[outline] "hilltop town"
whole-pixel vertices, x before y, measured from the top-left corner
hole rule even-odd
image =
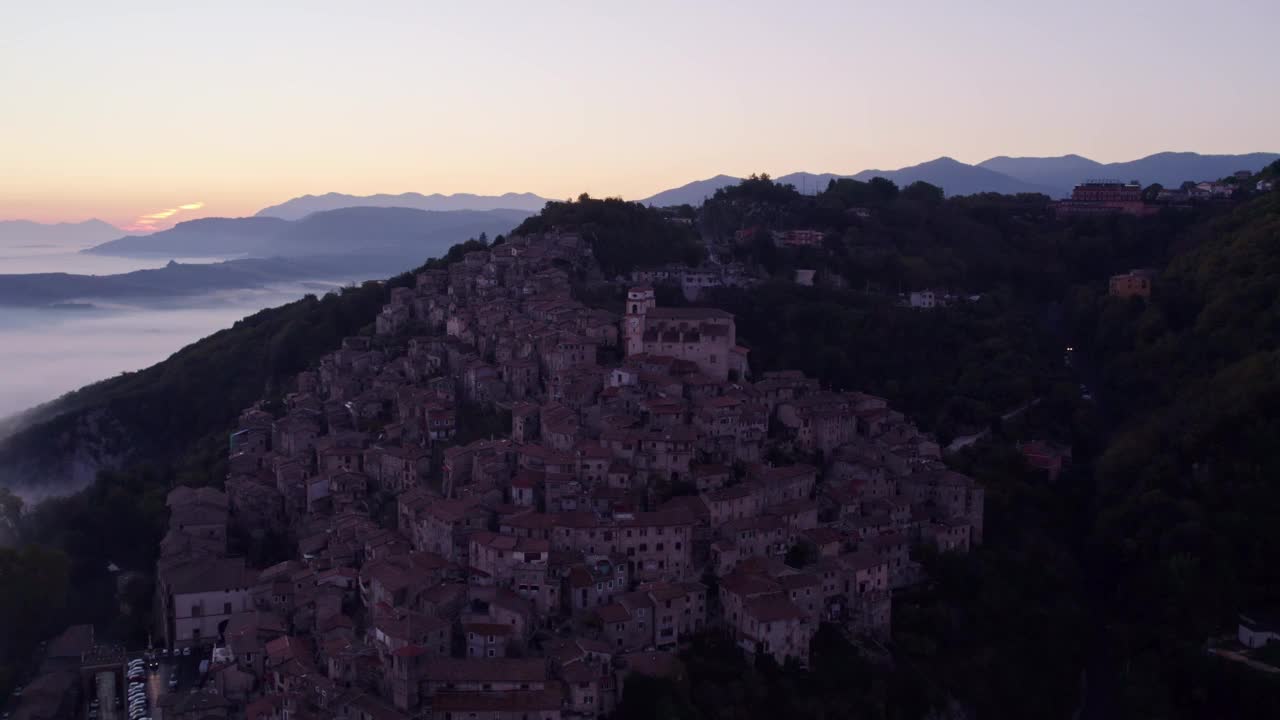
[[[1124,522],[1151,522],[1148,464],[1174,462],[1143,437],[1109,432],[1100,410],[1119,411],[1144,397],[1140,369],[1178,362],[1204,376],[1190,348],[1248,336],[1208,322],[1170,326],[1169,344],[1100,347],[1099,338],[1132,339],[1156,315],[1237,293],[1267,299],[1275,294],[1224,275],[1202,301],[1184,295],[1198,268],[1268,244],[1276,196],[1246,192],[1131,214],[1104,188],[1084,187],[1065,218],[1046,197],[945,198],[933,187],[835,183],[816,200],[758,178],[718,195],[690,227],[688,209],[648,209],[613,199],[553,203],[507,238],[467,242],[411,272],[263,312],[149,370],[90,389],[94,422],[156,463],[156,447],[182,447],[182,460],[157,470],[105,471],[85,493],[26,512],[0,494],[0,529],[35,543],[12,553],[5,600],[22,657],[9,663],[10,718],[344,718],[561,718],[873,716],[892,706],[906,717],[929,717],[960,704],[970,716],[1025,715],[1051,697],[1063,708],[1079,700],[1092,620],[1080,589],[1088,582],[1128,583]],[[1238,640],[1207,621],[1179,634],[1178,658],[1205,655],[1262,668],[1274,624],[1266,602],[1232,590],[1203,619],[1243,612]],[[1226,393],[1215,385],[1167,421],[1206,415]],[[1227,222],[1243,228],[1165,260],[1164,252]],[[1108,503],[1126,515],[1092,517],[1102,481],[1134,493]],[[1064,298],[1068,323],[1046,326],[1038,307]],[[979,676],[1008,691],[986,697],[973,682]],[[1225,373],[1221,382],[1266,389],[1248,377]],[[1146,611],[1136,600],[1118,605],[1115,617]],[[1221,529],[1233,516],[1202,516]]]
[[[753,372],[731,314],[713,309],[660,307],[649,286],[632,286],[619,313],[590,309],[572,298],[569,275],[592,264],[590,246],[574,233],[508,238],[447,267],[418,273],[414,287],[394,289],[372,336],[349,337],[313,370],[302,373],[276,413],[261,405],[245,409],[231,440],[226,489],[178,487],[168,497],[171,518],[158,569],[159,646],[210,657],[203,691],[159,696],[155,713],[163,717],[341,718],[597,718],[613,711],[631,674],[662,675],[678,668],[677,650],[698,632],[726,633],[744,650],[803,665],[820,624],[829,623],[871,648],[890,632],[894,590],[921,580],[913,547],[960,553],[983,540],[983,488],[941,464],[938,444],[877,396],[828,390],[796,371]],[[297,556],[263,568],[233,550],[233,538],[283,538]]]

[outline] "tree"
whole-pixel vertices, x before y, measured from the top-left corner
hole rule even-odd
[[[24,504],[22,499],[7,488],[0,487],[0,546],[11,544],[17,540],[17,534],[18,524],[21,517]]]
[[[895,199],[898,193],[898,188],[893,182],[885,178],[877,176],[871,179],[868,185],[871,192],[872,199],[879,204],[886,204]]]
[[[784,561],[788,566],[799,569],[807,566],[817,561],[818,557],[818,549],[811,543],[801,540],[789,548],[784,557]]]
[[[696,720],[702,717],[690,703],[686,695],[675,682],[667,678],[659,678],[639,673],[632,673],[626,677],[623,695],[614,716],[619,720]]]
[[[915,203],[925,208],[934,208],[939,206],[943,203],[945,196],[942,188],[930,184],[922,181],[915,181],[901,191],[901,195],[904,200]]]
[[[14,678],[14,669],[21,664],[29,666],[36,644],[55,631],[66,603],[69,578],[69,563],[65,553],[33,545],[28,545],[18,549],[0,548],[0,628],[5,629],[0,634],[0,697],[5,697],[11,688]]]

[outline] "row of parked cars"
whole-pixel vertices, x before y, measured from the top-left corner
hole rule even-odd
[[[159,663],[153,658],[147,660],[137,658],[130,661],[128,665],[127,707],[130,720],[150,720],[145,680],[148,669],[154,670],[158,669]]]

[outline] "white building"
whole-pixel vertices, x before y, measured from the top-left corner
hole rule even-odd
[[[909,306],[913,308],[924,309],[932,309],[940,305],[939,298],[933,290],[926,290],[924,291],[915,291],[910,293],[908,301]]]
[[[195,560],[162,572],[159,589],[165,621],[164,629],[166,644],[173,647],[193,646],[216,640],[224,624],[233,614],[251,609],[250,588],[256,581],[256,573],[246,568],[244,558],[226,558]]]

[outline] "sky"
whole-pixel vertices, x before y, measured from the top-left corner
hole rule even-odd
[[[996,155],[1081,154],[1108,163],[1166,150],[1230,153],[1280,150],[1280,103],[1272,60],[1280,3],[1273,0],[1075,2],[918,0],[910,3],[853,0],[646,2],[347,1],[178,3],[84,0],[9,0],[0,11],[0,219],[73,221],[96,217],[132,230],[159,229],[188,218],[244,215],[303,193],[532,192],[557,199],[588,193],[636,198],[719,173],[851,172],[902,167],[945,155],[971,163]]]

